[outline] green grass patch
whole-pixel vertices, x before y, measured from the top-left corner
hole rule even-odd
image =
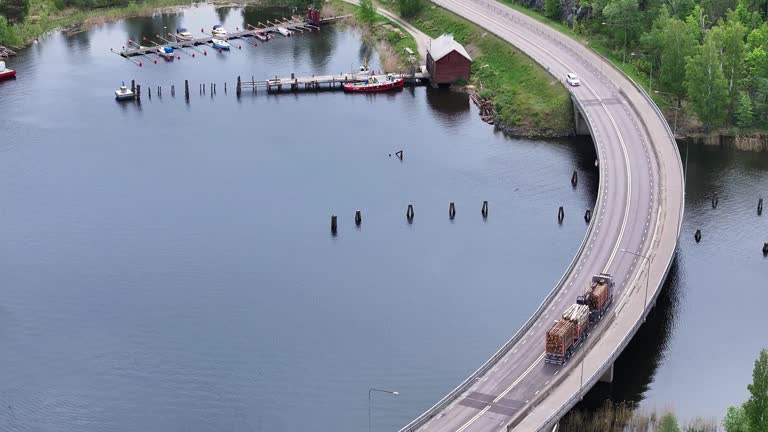
[[[497,115],[497,123],[533,134],[547,133],[562,134],[569,133],[573,128],[573,109],[569,94],[563,86],[543,68],[525,54],[501,39],[468,21],[444,9],[431,5],[407,20],[413,25],[433,38],[445,33],[453,34],[454,38],[468,49],[473,58],[471,84],[476,87],[481,97],[492,99]],[[385,0],[384,4],[391,10],[396,10],[397,4],[392,0]]]

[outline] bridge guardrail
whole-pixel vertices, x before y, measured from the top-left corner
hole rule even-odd
[[[453,402],[458,396],[469,388],[476,378],[484,374],[514,346],[530,329],[535,322],[541,315],[552,300],[559,292],[568,276],[572,273],[588,242],[595,222],[600,217],[595,217],[591,219],[584,237],[574,257],[556,285],[548,294],[533,314],[507,342],[488,360],[479,368],[471,374],[460,384],[439,401],[415,419],[399,430],[399,432],[411,432],[417,429],[433,418],[435,414]],[[603,194],[603,184],[599,181],[598,195],[593,214],[599,216]],[[591,124],[588,120],[587,123],[591,136],[594,136]],[[581,103],[576,99],[572,97],[573,101],[581,107]],[[595,142],[599,159],[600,157],[600,149]],[[602,178],[603,165],[599,164],[599,168]],[[582,109],[582,113],[587,112]]]
[[[557,411],[548,418],[540,430],[545,430],[554,423],[556,424],[583,396],[583,388],[591,388],[615,361],[637,331],[644,322],[652,307],[648,307],[648,305],[654,305],[660,291],[659,286],[654,291],[651,302],[648,302],[642,314],[643,320],[638,320],[633,326],[616,349],[613,350],[609,356],[607,361],[592,375],[586,381],[584,386],[573,396]],[[630,81],[639,92],[649,103],[653,108],[656,114],[665,126],[668,135],[676,147],[675,137],[674,134],[660,109],[643,87],[617,67],[614,63],[607,59],[603,58],[608,64]],[[684,213],[684,205],[681,205],[677,231],[677,238],[679,239],[682,227],[682,221]],[[672,259],[667,262],[662,281],[666,280],[673,261]],[[681,171],[683,171],[682,159],[677,148],[675,148],[675,153],[677,161]],[[684,199],[685,181],[683,181],[682,199],[684,204]],[[636,109],[631,100],[627,96],[627,101],[633,105],[633,109]],[[595,53],[600,54],[591,47]]]

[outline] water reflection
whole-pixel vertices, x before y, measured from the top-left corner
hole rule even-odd
[[[442,88],[434,88],[428,87],[426,93],[427,101],[431,109],[450,118],[457,116],[463,116],[469,111],[470,103],[469,95],[465,92]]]
[[[593,410],[601,407],[606,399],[629,402],[632,406],[638,406],[648,389],[665,354],[679,309],[681,294],[679,290],[679,265],[681,251],[674,259],[664,286],[657,299],[656,305],[634,337],[614,364],[614,375],[615,379],[613,383],[598,383],[573,410]]]

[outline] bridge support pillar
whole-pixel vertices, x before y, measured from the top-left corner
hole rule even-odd
[[[610,367],[599,380],[601,382],[608,383],[612,383],[614,378],[614,366],[612,363]]]
[[[581,136],[587,136],[591,135],[586,120],[582,114],[580,110],[578,105],[573,101],[574,115],[574,119],[575,131],[576,135]]]

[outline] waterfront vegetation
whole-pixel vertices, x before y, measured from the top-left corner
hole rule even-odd
[[[190,5],[194,2],[182,0],[145,0],[140,2],[123,0],[0,0],[0,45],[16,48],[24,47],[40,36],[53,30],[103,22],[149,13],[160,8],[181,5]]]
[[[363,38],[372,44],[377,45],[383,67],[388,71],[405,71],[412,63],[417,62],[417,58],[412,58],[405,49],[407,48],[414,52],[418,52],[417,45],[412,35],[396,23],[381,15],[377,14],[370,0],[362,0],[359,7],[341,0],[328,0],[323,9],[323,15],[328,16],[353,15],[356,23],[363,31]]]
[[[768,432],[768,350],[763,349],[754,363],[752,383],[747,386],[750,396],[742,405],[729,407],[721,422],[714,419],[699,418],[684,422],[679,422],[671,408],[661,412],[640,410],[632,404],[607,402],[595,412],[573,411],[562,420],[560,430],[564,432],[726,432]]]
[[[496,116],[496,124],[515,135],[534,135],[557,136],[567,135],[573,132],[573,109],[569,94],[559,81],[529,57],[506,42],[455,14],[433,5],[420,5],[416,0],[382,0],[381,3],[391,10],[399,11],[403,4],[407,4],[408,22],[431,37],[437,37],[444,33],[452,34],[456,40],[464,45],[473,58],[471,84],[475,87],[480,97],[492,101]]]
[[[680,126],[689,131],[717,131],[729,134],[761,134],[768,130],[768,0],[578,0],[498,0],[584,42],[606,57],[648,90],[670,119],[678,109],[680,116]]]

